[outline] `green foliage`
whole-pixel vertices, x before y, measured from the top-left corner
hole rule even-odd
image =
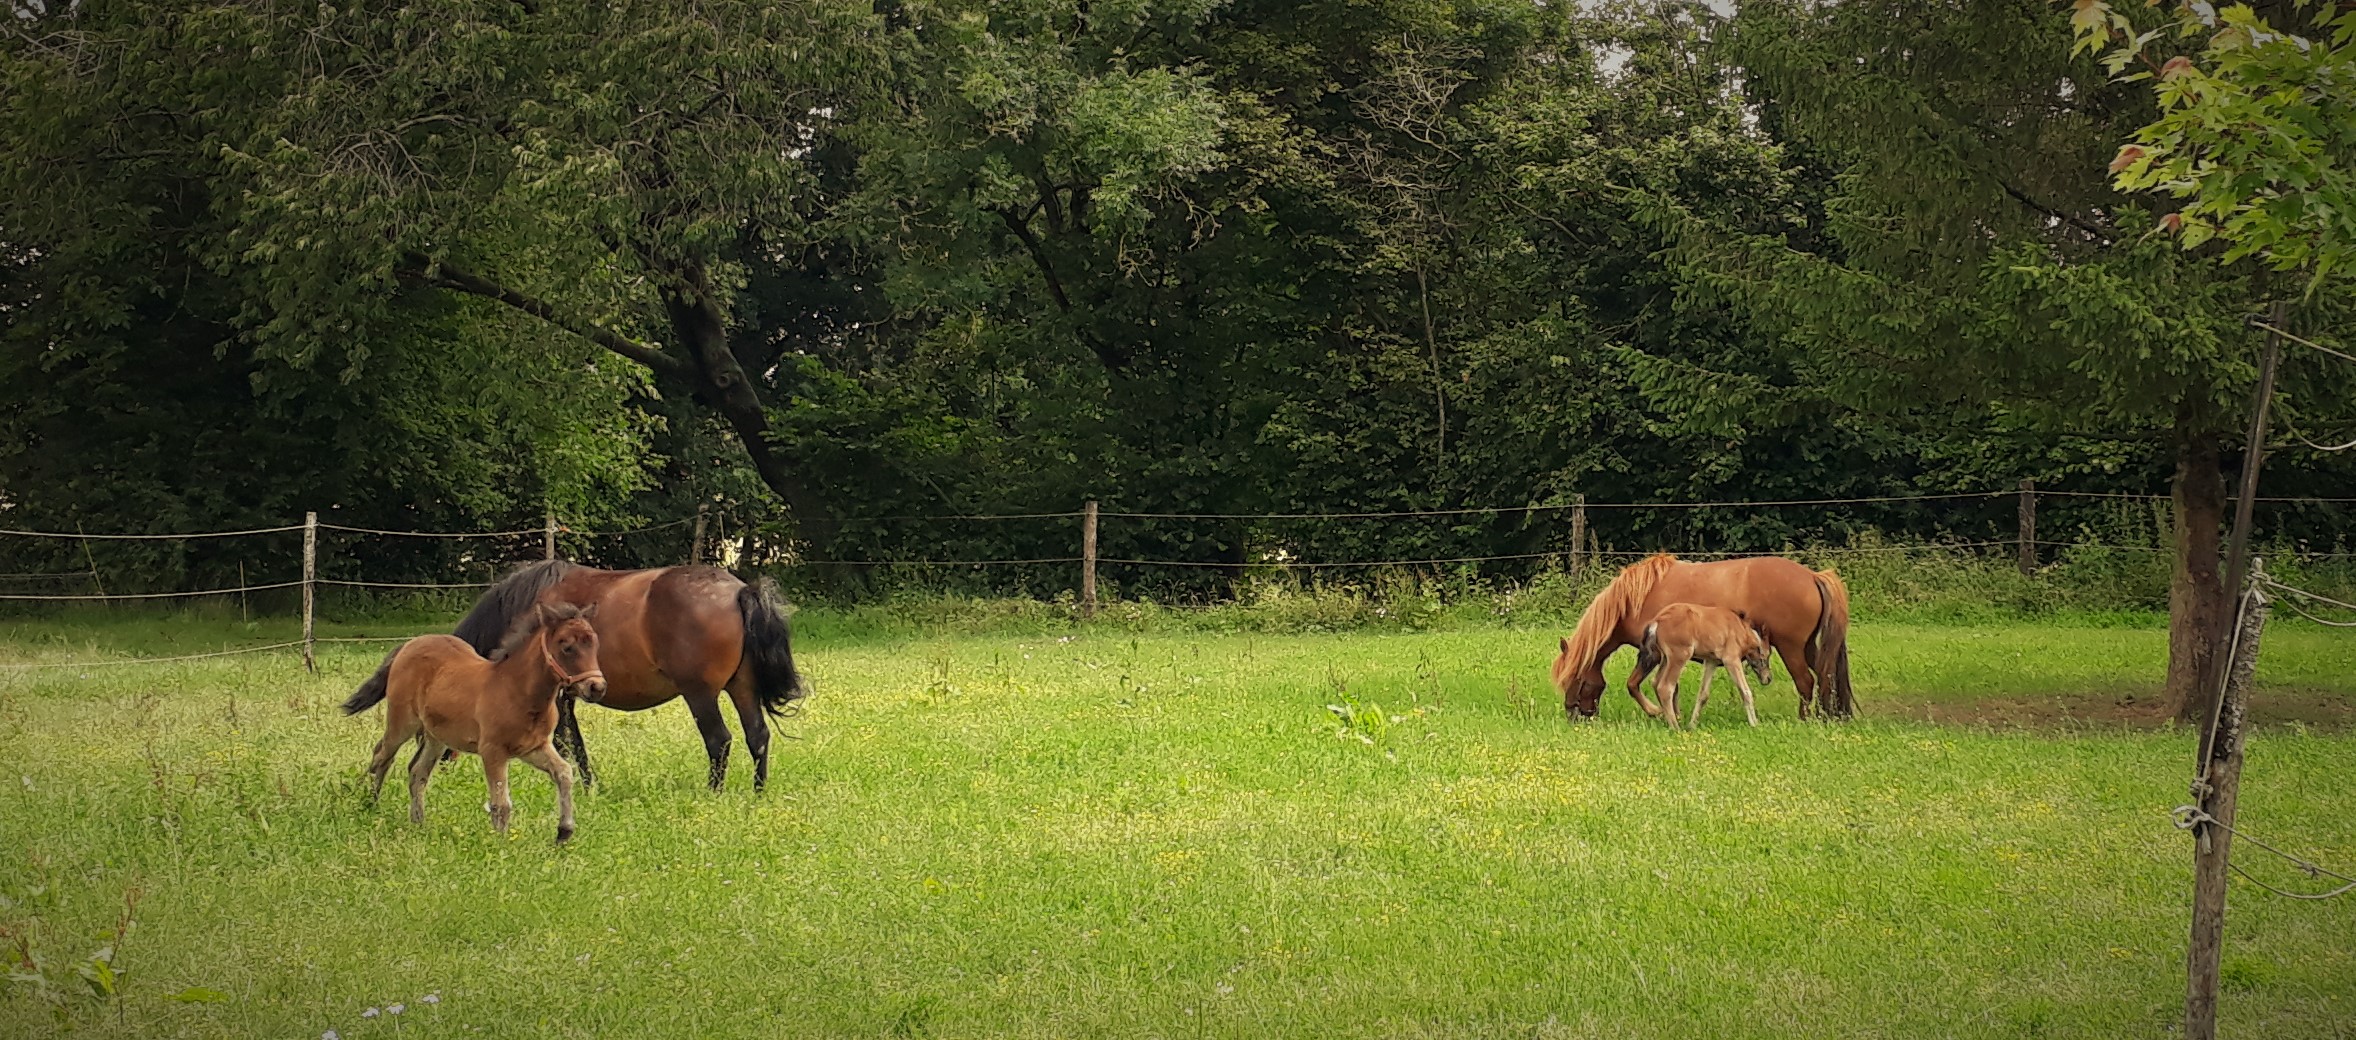
[[[1340,513],[1601,502],[1823,498],[2039,485],[2147,493],[2171,479],[2179,441],[2219,438],[2247,393],[2251,271],[2217,269],[2140,240],[2156,219],[2103,182],[2106,140],[2145,118],[2142,92],[2063,52],[2061,19],[2028,0],[1903,18],[1890,6],[1749,4],[1731,21],[1698,4],[1023,2],[395,6],[182,0],[139,8],[27,9],[0,49],[0,503],[13,527],[143,531],[286,525],[310,510],[358,526],[442,530],[531,528],[550,510],[574,527],[612,529],[705,515],[740,564],[783,567],[828,596],[912,590],[1053,597],[1074,584],[1068,566],[957,568],[856,562],[1070,557],[1077,524],[922,518],[1075,510],[1200,514]],[[1105,571],[1128,598],[1258,601],[1261,569],[1281,562],[1486,557],[1445,582],[1527,582],[1570,545],[1566,509],[1402,519],[1107,518],[1103,555],[1218,565]],[[1591,530],[1611,550],[1768,551],[1883,532],[1896,541],[1989,540],[2012,530],[2007,501],[1928,506],[1596,511]],[[0,573],[94,572],[111,592],[287,578],[288,544],[0,545]],[[471,579],[537,543],[448,544],[336,538],[325,564],[333,577]],[[2281,406],[2301,432],[2328,436],[2356,382],[2296,361]],[[690,536],[562,539],[565,553],[623,566],[677,561]],[[2268,491],[2340,493],[2348,462],[2283,458]],[[2267,535],[2330,542],[2344,515],[2270,509]],[[2015,61],[1981,58],[2053,36]]]
[[[2109,167],[2120,190],[2160,193],[2184,202],[2159,222],[2189,251],[2216,239],[2227,244],[2218,259],[2227,264],[2256,255],[2274,269],[2303,275],[2309,297],[2356,258],[2356,26],[2356,11],[2343,4],[2298,0],[2271,20],[2246,4],[2175,3],[2148,29],[2099,0],[2078,0],[2070,22],[2078,37],[2072,52],[2098,52],[2104,67],[2122,82],[2149,81],[2159,114],[2121,147]]]

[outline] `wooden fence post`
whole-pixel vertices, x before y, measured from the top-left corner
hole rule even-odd
[[[305,515],[303,544],[302,623],[302,655],[307,670],[316,675],[314,625],[317,540],[317,516],[314,510]]]
[[[2036,503],[2033,480],[2024,477],[2019,484],[2018,529],[2018,564],[2020,573],[2026,576],[2034,573],[2038,560],[2036,544]]]
[[[699,502],[693,526],[693,535],[688,563],[693,566],[702,564],[705,538],[706,512],[705,504]]]
[[[1574,495],[1571,516],[1571,549],[1569,561],[1569,576],[1575,581],[1581,576],[1584,562],[1583,557],[1587,532],[1587,519],[1584,493]]]
[[[2242,608],[2216,716],[2203,733],[2202,753],[2192,788],[2200,815],[2192,817],[2191,829],[2195,840],[2195,881],[2188,967],[2185,1040],[2214,1040],[2231,840],[2243,757],[2246,704],[2263,631],[2270,612],[2262,565],[2252,569],[2252,580],[2242,594]]]
[[[2270,602],[2262,590],[2267,581],[2262,564],[2249,559],[2248,546],[2281,343],[2279,331],[2287,322],[2287,303],[2278,301],[2271,307],[2259,382],[2255,392],[2232,528],[2227,549],[2227,587],[2242,605],[2229,659],[2202,672],[2203,689],[2217,683],[2218,701],[2203,725],[2195,779],[2191,787],[2197,813],[2190,822],[2195,842],[2195,882],[2190,942],[2185,1037],[2189,1040],[2214,1040],[2230,840],[2242,760],[2245,705]]]
[[[544,534],[544,560],[556,560],[556,541],[557,525],[552,511],[546,515]]]
[[[1085,502],[1083,512],[1081,559],[1082,568],[1080,598],[1083,618],[1092,618],[1097,610],[1097,568],[1099,503],[1092,499]]]

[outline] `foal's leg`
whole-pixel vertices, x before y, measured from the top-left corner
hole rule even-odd
[[[1653,670],[1647,670],[1641,658],[1632,669],[1627,682],[1627,693],[1640,709],[1649,714],[1658,714],[1657,706],[1648,704],[1642,693],[1642,684],[1649,674],[1657,677],[1657,663]],[[1657,694],[1660,685],[1655,678],[1655,689]]]
[[[707,690],[699,692],[689,692],[682,695],[688,706],[703,739],[709,762],[709,787],[719,791],[724,785],[730,752],[730,737],[720,711],[716,692]]]
[[[575,829],[573,793],[573,771],[556,752],[552,745],[545,745],[521,757],[525,762],[547,773],[555,783],[559,809],[559,821],[556,840],[560,845],[571,837]]]
[[[1717,669],[1716,665],[1703,661],[1702,666],[1702,679],[1700,688],[1688,722],[1688,728],[1697,728],[1699,716],[1706,704]]]
[[[391,713],[388,711],[388,725],[385,733],[373,752],[367,769],[370,779],[370,803],[377,801],[399,747],[415,735],[414,729],[396,728]]]
[[[1753,692],[1740,665],[1735,665],[1727,668],[1737,686],[1744,703],[1745,712],[1750,726],[1754,728],[1758,727],[1758,719],[1755,708]]]
[[[413,824],[422,824],[424,820],[424,793],[429,780],[446,746],[428,734],[422,734],[417,752],[412,758],[409,769],[409,786],[411,805],[410,816]]]
[[[755,767],[753,788],[756,793],[764,790],[768,771],[770,734],[766,714],[751,691],[751,678],[742,676],[737,682],[741,689],[732,686],[729,691],[743,731],[744,741]]]
[[[498,834],[505,835],[509,829],[512,813],[512,804],[509,792],[508,773],[509,758],[503,753],[487,743],[482,745],[480,753],[486,777],[488,793],[488,811],[493,827]]]
[[[1679,727],[1676,701],[1681,674],[1688,661],[1686,653],[1672,651],[1664,662],[1654,683],[1656,695],[1660,702],[1662,717],[1671,731],[1676,731]]]

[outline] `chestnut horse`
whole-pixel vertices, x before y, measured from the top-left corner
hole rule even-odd
[[[427,635],[408,640],[391,652],[373,675],[340,707],[350,716],[386,701],[385,729],[368,765],[371,801],[379,795],[396,752],[414,738],[419,746],[409,765],[410,819],[422,824],[424,791],[433,771],[447,753],[472,752],[482,759],[490,799],[487,806],[495,831],[506,834],[513,810],[506,777],[510,760],[519,759],[549,774],[558,789],[559,819],[556,841],[562,845],[575,831],[571,771],[552,746],[559,696],[578,695],[595,703],[607,686],[598,666],[598,637],[590,622],[596,607],[540,606],[517,623],[488,660],[453,635]]]
[[[1603,662],[1620,647],[1641,644],[1643,628],[1668,604],[1681,602],[1740,610],[1751,623],[1763,628],[1791,676],[1798,695],[1800,716],[1809,717],[1812,698],[1822,686],[1821,705],[1826,716],[1849,717],[1854,713],[1847,657],[1848,598],[1845,586],[1832,571],[1818,572],[1781,557],[1751,557],[1704,563],[1684,562],[1669,554],[1656,554],[1624,569],[1594,599],[1562,646],[1551,672],[1556,688],[1563,694],[1566,714],[1594,717],[1605,685]],[[1637,688],[1629,691],[1647,715],[1659,716],[1660,709]]]
[[[755,770],[753,787],[763,789],[768,772],[769,716],[782,716],[807,690],[791,659],[789,629],[770,581],[749,585],[724,569],[700,565],[621,571],[592,568],[561,561],[543,561],[522,567],[484,592],[453,633],[479,650],[495,643],[514,621],[544,601],[595,604],[600,608],[594,620],[608,684],[600,705],[632,712],[684,698],[702,737],[709,761],[709,785],[717,791],[725,784],[731,737],[718,706],[723,689],[733,702]],[[585,786],[594,778],[570,697],[560,701],[555,746],[574,762]]]

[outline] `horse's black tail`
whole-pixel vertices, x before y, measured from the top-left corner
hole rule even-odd
[[[364,711],[383,700],[387,694],[390,669],[401,648],[396,648],[388,654],[378,669],[340,707],[341,713],[348,716]]]
[[[487,659],[497,650],[517,619],[533,608],[543,594],[577,565],[567,561],[550,560],[535,562],[519,568],[486,590],[451,633],[468,644]]]
[[[777,590],[773,581],[764,577],[739,589],[737,600],[743,620],[743,651],[752,673],[756,699],[771,716],[784,716],[808,692],[797,672],[791,656],[789,628],[777,600]]]

